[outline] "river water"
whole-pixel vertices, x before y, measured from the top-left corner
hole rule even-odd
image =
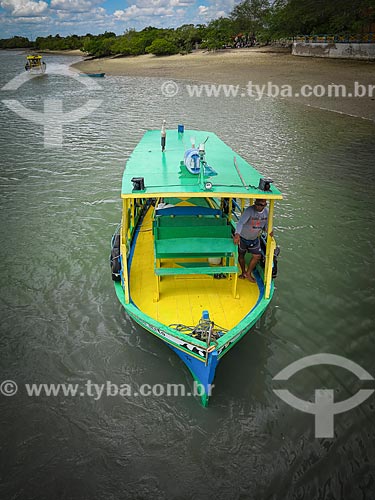
[[[1,224],[1,380],[15,380],[19,390],[13,397],[1,395],[1,499],[283,499],[371,499],[375,497],[375,394],[357,407],[334,416],[334,437],[315,438],[314,415],[290,407],[273,392],[283,387],[301,399],[315,401],[315,389],[333,389],[335,401],[344,401],[362,389],[375,389],[374,381],[361,381],[345,368],[327,365],[306,368],[283,383],[272,379],[281,369],[306,356],[323,353],[339,355],[358,364],[375,377],[374,354],[374,277],[375,209],[374,191],[375,123],[275,99],[191,98],[181,92],[173,98],[162,97],[160,78],[105,77],[92,89],[82,80],[71,78],[68,67],[75,58],[49,55],[45,57],[49,74],[27,81],[14,90],[0,90],[2,100],[15,100],[36,113],[43,113],[45,100],[61,100],[64,113],[73,112],[93,98],[103,102],[89,115],[62,127],[62,147],[44,147],[44,126],[16,114],[1,102],[0,210]],[[116,299],[108,265],[110,238],[121,216],[120,185],[125,161],[147,128],[159,128],[165,118],[170,129],[183,122],[186,128],[213,130],[276,184],[286,198],[276,206],[275,232],[281,251],[275,297],[263,318],[220,364],[209,408],[203,408],[195,397],[87,395],[28,396],[25,383],[73,383],[84,389],[90,384],[127,384],[136,390],[143,384],[183,384],[191,390],[191,376],[173,352],[130,320]],[[23,72],[24,53],[1,52],[0,88]],[[53,73],[58,66],[65,65],[64,75]]]

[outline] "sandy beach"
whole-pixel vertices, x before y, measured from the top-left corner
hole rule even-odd
[[[78,49],[70,50],[55,50],[43,49],[45,50],[38,51],[38,53],[45,54],[67,55],[70,56],[85,56],[85,55],[82,51]]]
[[[262,93],[275,96],[277,89],[271,85],[279,86],[279,99],[283,88],[284,90],[282,98],[289,99],[297,103],[350,115],[375,121],[375,62],[291,56],[289,49],[265,48],[238,49],[213,52],[197,51],[191,54],[160,57],[149,55],[134,57],[121,57],[86,60],[73,65],[77,70],[87,72],[104,72],[109,75],[157,77],[169,80],[236,85],[247,92],[248,82],[251,82],[254,98],[259,98],[259,88]],[[327,95],[331,84],[345,85],[347,94],[354,94],[356,84],[359,93],[363,93],[364,97],[331,97]],[[316,86],[318,95],[300,96],[303,85]],[[368,90],[373,85],[372,96]],[[326,94],[320,97],[321,92]]]

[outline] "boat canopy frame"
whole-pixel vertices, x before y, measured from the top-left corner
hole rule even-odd
[[[131,197],[124,197],[122,201],[122,214],[120,236],[120,250],[122,261],[122,284],[124,291],[126,304],[130,303],[129,274],[129,270],[128,261],[130,253],[130,246],[136,230],[144,211],[152,204],[157,204],[156,198],[142,197],[135,198]],[[264,275],[264,298],[269,299],[271,295],[273,259],[276,243],[275,239],[271,234],[273,230],[274,205],[276,200],[269,198],[269,211],[267,232]],[[227,216],[229,223],[235,224],[233,217],[234,213],[232,209],[233,203],[233,198],[226,198],[229,210]],[[241,208],[244,209],[246,199],[250,205],[254,202],[254,198],[241,198]],[[159,300],[158,292],[155,300]],[[234,295],[236,295],[236,288],[234,287]],[[223,197],[220,201],[221,206],[223,202]]]
[[[219,206],[223,209],[225,199],[228,207],[227,214],[229,222],[233,224],[233,207],[235,203],[242,213],[247,202],[251,204],[257,199],[266,199],[269,203],[269,212],[264,273],[264,297],[268,300],[271,296],[273,256],[277,244],[272,236],[275,201],[283,199],[282,194],[272,183],[271,179],[264,179],[261,174],[212,132],[192,130],[187,130],[183,133],[173,130],[166,130],[165,150],[160,147],[160,130],[148,130],[133,151],[127,162],[123,173],[121,194],[123,204],[120,243],[122,261],[123,277],[122,281],[126,303],[130,302],[128,258],[130,251],[130,245],[141,216],[146,206],[160,198],[205,198],[211,206],[217,206],[214,200],[219,200]],[[184,152],[196,144],[204,144],[207,151],[207,163],[212,167],[210,176],[205,174],[203,169],[198,175],[190,173],[184,163]]]

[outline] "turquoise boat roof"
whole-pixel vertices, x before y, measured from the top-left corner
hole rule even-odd
[[[282,195],[272,182],[270,191],[265,191],[258,189],[260,178],[265,177],[236,153],[214,133],[205,131],[193,130],[186,130],[180,134],[176,129],[166,131],[166,147],[163,153],[161,149],[161,130],[150,130],[146,132],[132,153],[126,165],[123,175],[121,196],[126,198],[157,197],[161,196],[216,197],[220,196],[250,198],[282,199]],[[205,159],[207,163],[218,175],[204,175],[204,183],[201,175],[190,173],[183,163],[185,151],[192,147],[190,138],[194,138],[196,147],[205,141]],[[143,177],[145,190],[134,190],[132,178]],[[213,185],[210,189],[204,188],[207,180]]]

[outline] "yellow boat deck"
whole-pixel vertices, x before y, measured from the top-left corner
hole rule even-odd
[[[160,297],[158,301],[154,301],[156,290],[156,278],[154,272],[154,258],[152,224],[152,210],[149,209],[143,220],[137,240],[130,270],[130,295],[136,306],[147,315],[164,324],[168,325],[177,323],[189,326],[195,326],[201,317],[203,310],[208,310],[212,321],[221,327],[229,330],[241,321],[255,305],[259,297],[259,289],[257,285],[245,280],[238,280],[237,289],[240,298],[234,298],[232,294],[232,281],[228,276],[224,279],[216,279],[212,276],[206,275],[187,275],[163,276],[160,281]]]

